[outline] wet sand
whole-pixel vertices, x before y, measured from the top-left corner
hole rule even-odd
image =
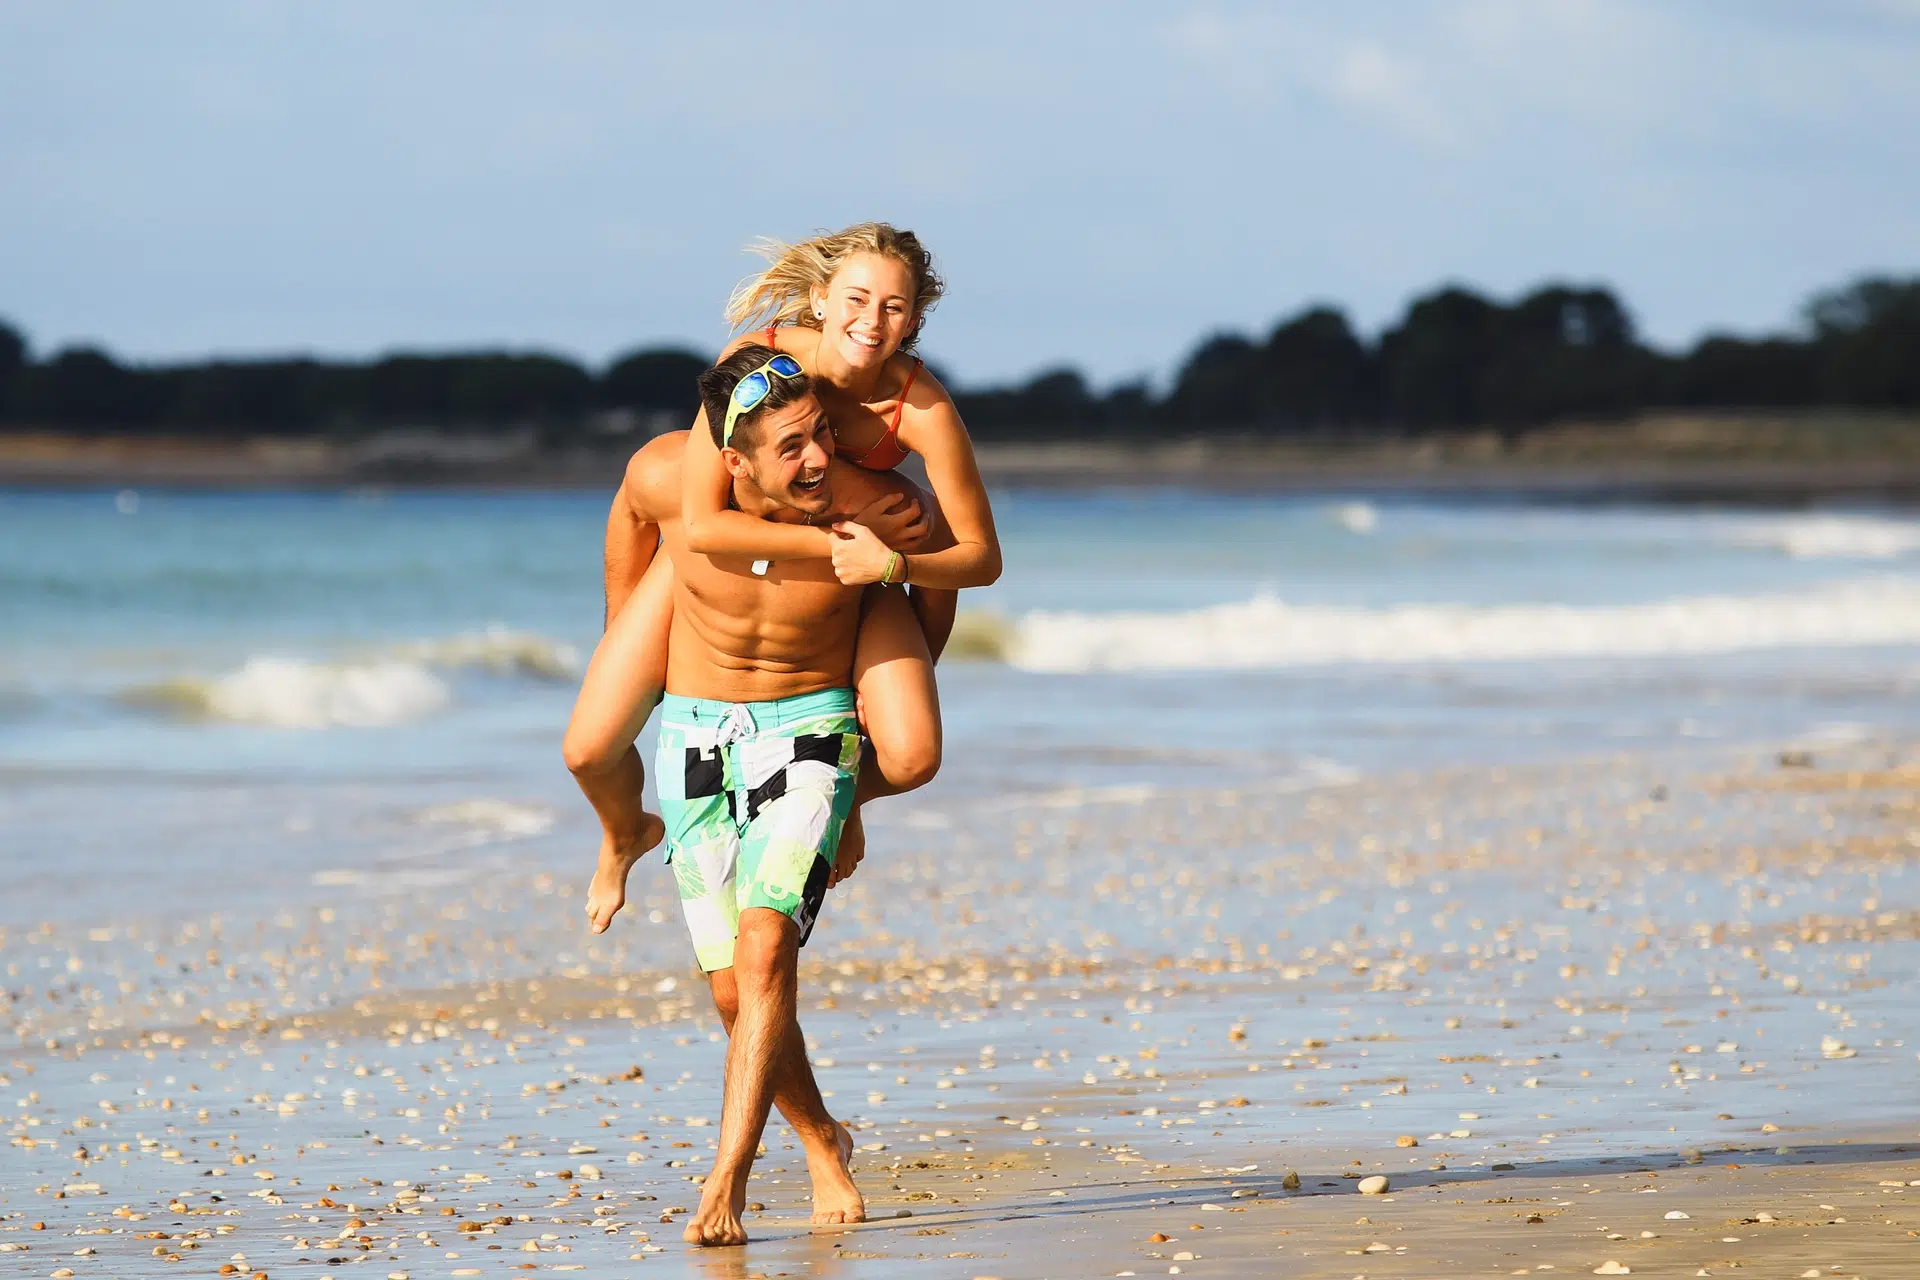
[[[1468,769],[1307,789],[1165,792],[1130,787],[875,816],[868,863],[832,900],[805,958],[802,1017],[829,1106],[851,1124],[872,1222],[851,1229],[810,1229],[804,1161],[777,1123],[755,1175],[746,1249],[691,1251],[678,1238],[717,1136],[720,1032],[686,954],[666,875],[651,858],[635,872],[630,911],[597,941],[578,925],[591,850],[573,880],[541,873],[402,896],[298,893],[270,919],[225,911],[213,885],[199,914],[49,921],[0,936],[11,1041],[0,1074],[10,1145],[0,1166],[0,1265],[21,1275],[431,1276],[562,1270],[599,1274],[861,1276],[1720,1274],[1920,1275],[1920,1139],[1916,746],[1869,741],[1802,754],[1701,748],[1527,769]]]

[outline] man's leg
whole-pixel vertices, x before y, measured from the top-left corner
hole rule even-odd
[[[825,1107],[806,1054],[804,1036],[796,1023],[775,1064],[774,1105],[802,1143],[812,1182],[814,1224],[831,1225],[864,1221],[864,1202],[849,1173],[853,1146],[851,1134]],[[729,1038],[733,1036],[739,1005],[733,968],[708,974],[716,1008]]]
[[[833,1128],[806,1061],[796,1014],[796,975],[799,929],[790,917],[769,908],[751,907],[741,911],[733,972],[739,1002],[727,1054],[719,1154],[705,1185],[700,1208],[685,1230],[685,1240],[698,1245],[741,1244],[747,1238],[738,1218],[745,1205],[747,1181],[780,1075],[785,1074],[796,1110],[809,1129]],[[816,1204],[816,1218],[826,1214],[829,1221],[847,1221],[860,1200],[848,1177],[841,1195],[852,1194],[839,1205]],[[809,1151],[810,1173],[815,1168]]]

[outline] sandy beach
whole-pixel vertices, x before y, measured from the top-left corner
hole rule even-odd
[[[483,1275],[535,1270],[706,1276],[1483,1275],[1912,1275],[1920,1249],[1920,1010],[1912,999],[1920,900],[1911,875],[1920,748],[1879,740],[1806,756],[1724,748],[1595,757],[1570,765],[1440,771],[1316,786],[1090,794],[875,821],[873,856],[831,903],[804,961],[803,1020],[829,1105],[853,1127],[871,1222],[852,1229],[810,1229],[805,1172],[789,1134],[770,1126],[744,1250],[690,1251],[678,1238],[717,1133],[719,1036],[658,864],[641,864],[630,911],[598,941],[578,928],[584,880],[540,872],[400,896],[297,892],[276,912],[54,920],[7,930],[3,946],[12,1044],[0,1084],[12,1143],[0,1177],[0,1248],[19,1275]]]

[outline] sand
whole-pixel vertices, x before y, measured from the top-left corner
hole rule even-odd
[[[199,913],[48,921],[0,936],[11,1044],[0,1061],[9,1148],[0,1164],[0,1264],[21,1275],[441,1276],[578,1270],[590,1275],[1064,1276],[1855,1275],[1920,1275],[1920,1024],[1914,744],[1863,742],[1806,755],[1702,748],[1526,769],[1464,769],[1309,789],[1064,793],[876,819],[868,863],[833,900],[804,961],[803,1018],[828,1104],[853,1127],[872,1223],[811,1230],[803,1161],[777,1124],[755,1175],[746,1249],[691,1251],[678,1238],[717,1136],[719,1029],[685,956],[662,868],[646,861],[612,935],[588,940],[577,916],[592,850],[574,880],[538,873],[405,896],[320,895],[299,881],[271,918],[237,915],[209,885]]]

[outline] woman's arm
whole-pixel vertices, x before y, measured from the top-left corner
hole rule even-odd
[[[651,444],[635,452],[630,459],[622,483],[611,504],[605,538],[603,562],[605,597],[604,629],[617,616],[656,555],[659,545],[658,519],[646,510],[644,495],[648,469],[655,465]]]
[[[936,589],[958,589],[990,585],[1000,577],[1002,558],[989,502],[968,435],[948,395],[935,384],[936,397],[902,429],[902,442],[923,457],[931,487],[953,537],[953,545],[933,552],[901,556],[889,581]],[[844,584],[880,581],[891,561],[891,553],[877,540],[857,536],[836,538],[833,550],[836,574]],[[835,528],[843,535],[856,527],[843,523]]]
[[[682,517],[687,549],[698,554],[746,556],[755,559],[782,560],[830,557],[832,538],[827,529],[762,520],[728,508],[732,482],[702,410],[696,419],[685,450],[683,465]]]

